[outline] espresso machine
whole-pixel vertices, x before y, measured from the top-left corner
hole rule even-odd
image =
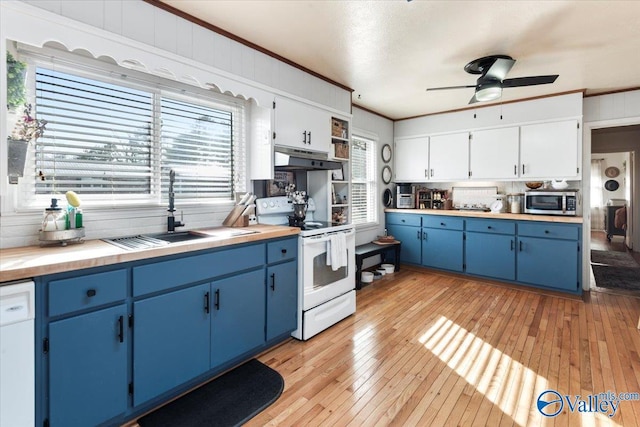
[[[397,184],[396,189],[396,208],[401,209],[415,209],[415,186],[410,184]]]

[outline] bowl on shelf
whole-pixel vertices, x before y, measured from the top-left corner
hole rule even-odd
[[[526,187],[527,187],[530,189],[537,189],[543,186],[543,182],[538,181],[536,182],[525,182]]]
[[[380,265],[380,268],[385,270],[386,274],[391,274],[395,272],[395,268],[394,264],[386,264],[386,263]]]

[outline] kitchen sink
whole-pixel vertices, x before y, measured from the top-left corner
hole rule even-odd
[[[104,241],[111,244],[126,250],[145,249],[165,246],[174,243],[205,238],[209,236],[205,235],[194,234],[190,232],[179,232],[177,233],[165,233],[146,235],[141,235],[107,239],[101,239]]]
[[[184,232],[165,233],[157,234],[151,234],[147,236],[149,237],[171,243],[181,242],[201,239],[209,236],[199,234],[195,234],[191,232],[186,231]]]
[[[230,227],[215,227],[217,228],[205,229],[196,231],[196,233],[201,235],[204,237],[224,238],[229,238],[259,233],[258,231],[248,230]]]

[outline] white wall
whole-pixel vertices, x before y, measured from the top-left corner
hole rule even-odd
[[[384,209],[382,197],[385,188],[393,188],[393,184],[383,185],[381,178],[381,170],[385,164],[382,159],[381,154],[381,149],[384,144],[388,144],[393,146],[393,123],[392,121],[354,106],[353,111],[352,125],[353,133],[357,134],[358,130],[377,136],[378,142],[377,174],[378,180],[378,187],[377,192],[379,212],[379,222],[377,226],[365,229],[358,228],[356,236],[356,245],[367,243],[375,239],[384,232]],[[363,263],[365,268],[372,265],[379,263],[379,257],[371,257]],[[389,164],[393,164],[393,159]]]
[[[95,0],[89,1],[31,0],[27,1],[0,1],[0,56],[4,59],[7,40],[21,42],[29,46],[40,47],[51,41],[68,49],[97,57],[103,57],[119,64],[128,63],[135,69],[202,87],[211,82],[222,91],[256,100],[263,105],[270,105],[274,95],[284,95],[348,116],[351,111],[351,92],[341,88],[275,59],[139,0]],[[143,206],[123,209],[117,205],[98,209],[84,208],[86,238],[91,239],[141,233],[159,232],[166,229],[166,206]],[[7,184],[6,160],[0,161],[0,248],[37,244],[43,209],[19,210],[17,203],[17,186]],[[231,207],[231,203],[190,206],[176,206],[177,210],[184,210],[184,220],[188,229],[220,225]],[[6,159],[6,92],[0,89],[0,154]],[[0,63],[0,88],[6,87],[6,64],[3,59]]]

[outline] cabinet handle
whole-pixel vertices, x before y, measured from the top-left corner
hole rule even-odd
[[[521,240],[519,243],[519,251],[522,252],[523,248],[523,244]]]
[[[417,232],[417,239],[420,240],[421,238],[421,232],[419,229]]]
[[[306,144],[307,142],[307,134],[306,129],[303,133],[303,144]]]
[[[513,251],[514,249],[514,241],[512,240],[510,240],[510,250]]]
[[[440,224],[441,226],[445,226],[447,225],[443,222],[441,222]]]
[[[207,291],[204,295],[204,304],[205,313],[209,314],[210,312],[210,293],[208,292]]]
[[[216,310],[220,310],[220,290],[218,289],[216,289],[215,294],[214,292],[215,298],[214,305]]]
[[[425,171],[425,178],[428,178],[429,177],[429,173],[428,169],[423,170]]]
[[[517,176],[517,165],[514,165],[514,176]]]
[[[491,230],[493,228],[491,226],[487,226],[487,229]]]
[[[427,232],[423,232],[423,236],[422,240],[426,241],[428,236],[427,237]]]
[[[526,165],[522,164],[522,175],[526,174],[525,173],[525,166]]]
[[[124,341],[124,317],[122,316],[121,315],[118,319],[118,339],[120,343],[123,343]]]
[[[435,170],[431,169],[431,177],[435,176],[434,175],[434,171]]]
[[[287,249],[281,249],[281,252],[283,255],[287,253]]]
[[[96,291],[95,289],[88,289],[86,293],[87,297],[91,297],[95,296],[97,292]]]
[[[544,230],[545,235],[546,234],[549,234],[549,230]]]
[[[275,273],[272,273],[270,277],[271,277],[271,286],[270,286],[273,291],[275,291]]]
[[[311,144],[311,131],[309,131],[308,134],[308,144]]]

